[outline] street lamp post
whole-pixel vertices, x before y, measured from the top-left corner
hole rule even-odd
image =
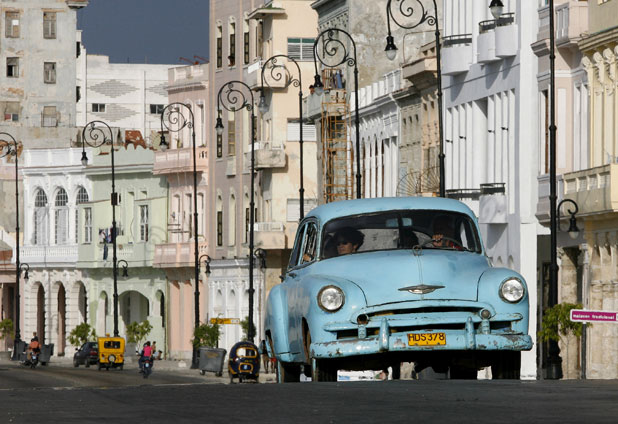
[[[222,107],[227,111],[234,112],[245,109],[251,112],[251,136],[250,140],[251,150],[250,211],[249,246],[249,306],[248,326],[249,324],[248,337],[249,341],[253,342],[255,336],[254,331],[253,317],[254,301],[253,271],[254,267],[253,262],[254,247],[255,203],[254,195],[255,173],[255,158],[254,154],[255,130],[254,98],[252,90],[248,85],[241,81],[234,80],[228,82],[221,87],[218,93],[217,100],[217,108],[218,116],[216,122],[215,129],[218,135],[222,135],[224,128],[221,117]]]
[[[263,64],[261,74],[261,83],[260,96],[258,104],[258,108],[262,114],[268,112],[269,106],[266,102],[264,91],[264,86],[265,82],[268,87],[271,87],[267,79],[265,79],[265,72],[268,68],[270,72],[270,77],[272,81],[280,82],[283,80],[285,84],[283,88],[287,88],[291,85],[299,88],[298,99],[299,97],[299,119],[300,130],[299,139],[300,161],[300,186],[299,190],[300,202],[300,219],[302,220],[304,216],[304,195],[303,162],[303,112],[302,105],[303,101],[302,84],[302,77],[300,67],[296,60],[286,55],[280,54],[271,57]],[[284,58],[294,63],[298,72],[298,79],[293,78],[285,63],[278,64],[278,58]]]
[[[160,147],[164,152],[169,146],[165,139],[164,128],[172,132],[179,132],[187,127],[191,132],[192,140],[193,166],[193,201],[194,211],[193,215],[194,221],[194,276],[195,280],[194,303],[195,310],[194,325],[194,329],[200,326],[199,302],[199,253],[198,238],[197,183],[197,166],[196,143],[194,123],[194,115],[190,106],[179,102],[175,102],[166,106],[161,113],[161,138]],[[197,347],[193,345],[192,360],[191,368],[195,369],[198,368],[198,362]],[[187,111],[189,119],[182,112],[183,109]]]
[[[324,86],[318,71],[317,60],[323,65],[330,68],[335,68],[345,63],[348,67],[353,67],[354,79],[355,115],[356,143],[356,176],[357,198],[361,199],[361,178],[360,155],[360,137],[358,87],[358,77],[357,54],[356,44],[350,34],[344,30],[336,28],[331,28],[321,32],[315,40],[313,50],[314,56],[315,78],[314,87],[317,94],[319,95],[323,94]],[[352,44],[352,57],[345,44],[338,38],[340,34],[345,36]],[[322,43],[321,49],[317,48],[320,42]]]
[[[82,133],[83,148],[81,161],[83,166],[87,166],[88,160],[85,148],[86,145],[95,148],[99,147],[105,144],[110,144],[112,187],[111,197],[112,213],[112,234],[111,234],[113,249],[112,263],[113,269],[113,285],[114,293],[113,297],[114,311],[114,337],[119,337],[118,324],[118,290],[117,286],[118,268],[119,262],[117,258],[117,246],[116,237],[117,233],[115,208],[118,204],[118,194],[115,190],[115,169],[114,152],[113,133],[111,128],[105,122],[99,121],[91,121],[84,126]],[[128,276],[128,265],[126,261],[122,260],[124,262],[123,269],[123,276]]]
[[[550,123],[549,127],[550,141],[549,151],[550,161],[550,196],[549,194],[550,206],[550,281],[548,305],[550,308],[558,303],[558,275],[557,252],[557,234],[558,228],[557,211],[558,213],[557,202],[556,151],[556,131],[557,129],[555,121],[555,64],[554,1],[549,0],[549,52],[550,74]],[[558,379],[562,377],[560,350],[558,343],[550,339],[548,347],[548,366],[547,379]]]
[[[13,136],[5,132],[0,132],[0,158],[13,155],[15,162],[15,179],[16,213],[16,279],[15,302],[15,334],[13,355],[16,355],[18,343],[21,341],[20,324],[20,277],[22,265],[20,262],[20,244],[19,209],[18,161],[18,144]],[[25,279],[28,279],[28,272],[29,266],[26,264],[22,264],[25,268]],[[8,141],[3,139],[8,137]]]
[[[443,102],[441,64],[441,49],[440,32],[436,0],[432,0],[434,8],[433,15],[425,9],[421,0],[415,0],[419,7],[411,6],[414,0],[388,0],[386,7],[388,35],[385,51],[388,59],[394,60],[396,56],[397,50],[391,31],[391,20],[399,27],[405,29],[414,29],[425,23],[435,27],[436,61],[437,69],[437,86],[439,137],[439,168],[440,178],[439,197],[445,197],[445,162],[443,124]],[[395,17],[400,16],[404,18],[412,18],[416,11],[420,12],[415,15],[419,18],[408,25],[401,24]],[[394,5],[398,5],[398,13],[394,12]]]

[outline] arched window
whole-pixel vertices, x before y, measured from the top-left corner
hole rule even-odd
[[[84,208],[84,234],[83,238],[85,243],[90,243],[92,239],[92,219],[91,208]],[[87,203],[89,199],[88,193],[84,187],[80,187],[77,194],[76,201],[76,205]],[[75,236],[74,234],[75,243],[79,242],[78,236],[79,232],[79,209],[76,208],[75,213]]]
[[[47,197],[45,193],[42,189],[38,189],[35,195],[34,229],[33,240],[33,244],[38,245],[43,245],[47,243],[47,235],[48,231],[47,218]]]
[[[68,202],[68,197],[66,191],[62,188],[60,188],[57,193],[55,198],[54,221],[55,226],[54,230],[55,237],[54,241],[56,245],[66,244],[68,240],[68,210],[67,206]]]

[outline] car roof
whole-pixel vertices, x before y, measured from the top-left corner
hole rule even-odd
[[[434,197],[393,197],[389,198],[381,198],[359,199],[339,201],[326,204],[316,207],[307,214],[305,218],[316,217],[322,224],[335,218],[354,215],[393,210],[417,209],[420,210],[443,210],[456,212],[466,214],[476,220],[474,213],[463,203],[457,200],[453,199]]]

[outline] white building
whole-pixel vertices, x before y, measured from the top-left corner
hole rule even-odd
[[[102,121],[113,127],[121,128],[124,137],[127,130],[139,130],[147,145],[151,145],[152,139],[161,129],[160,115],[168,100],[166,88],[168,84],[168,69],[175,66],[164,64],[144,64],[130,63],[122,64],[110,63],[108,56],[87,54],[86,48],[81,42],[81,32],[77,32],[81,51],[77,64],[77,102],[76,123],[79,128],[94,120]],[[130,134],[126,137],[132,141],[140,141]]]
[[[535,216],[537,198],[538,150],[537,59],[530,47],[535,41],[538,28],[537,1],[504,0],[505,12],[495,21],[486,2],[467,0],[444,0],[444,34],[442,54],[442,66],[445,119],[446,190],[448,195],[464,201],[478,215],[488,255],[496,266],[505,266],[516,270],[522,274],[528,283],[530,302],[529,334],[536,340],[537,318],[537,236],[541,230]],[[521,378],[537,378],[536,351],[522,353]]]

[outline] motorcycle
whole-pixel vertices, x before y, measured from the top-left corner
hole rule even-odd
[[[24,366],[28,366],[32,369],[35,369],[38,364],[39,360],[38,362],[39,353],[37,352],[32,352],[31,356],[30,358],[25,360],[23,363]]]
[[[144,358],[143,365],[143,378],[148,378],[148,376],[152,373],[153,361],[152,357],[153,356]]]

